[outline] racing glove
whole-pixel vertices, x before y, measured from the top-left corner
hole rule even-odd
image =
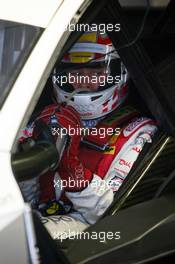
[[[58,172],[61,179],[61,184],[65,191],[69,191],[73,192],[75,191],[79,191],[86,188],[92,178],[92,173],[89,169],[85,167],[83,163],[80,161],[79,156],[80,143],[82,135],[81,136],[82,126],[80,116],[76,110],[70,106],[59,105],[61,106],[56,105],[52,105],[45,108],[41,113],[38,119],[40,119],[46,123],[46,124],[50,124],[52,116],[54,116],[61,127],[60,131],[58,132],[61,137],[66,134],[69,136],[69,140],[68,145],[64,151],[64,152],[59,165]],[[52,126],[52,132],[56,137],[56,132]],[[57,186],[58,188],[58,183]]]

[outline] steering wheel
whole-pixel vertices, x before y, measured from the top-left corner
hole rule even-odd
[[[38,120],[35,125],[36,125],[37,136],[38,134],[37,140],[33,140],[33,143],[27,142],[21,143],[22,147],[22,151],[12,154],[12,168],[16,177],[17,177],[18,181],[23,181],[34,178],[40,175],[45,173],[50,170],[55,170],[58,166],[60,158],[60,154],[56,145],[54,137],[51,132],[49,126],[42,121]]]

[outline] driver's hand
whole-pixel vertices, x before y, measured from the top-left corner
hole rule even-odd
[[[82,136],[81,131],[82,125],[79,113],[71,106],[67,106],[55,104],[45,108],[41,113],[38,118],[45,122],[47,124],[49,124],[52,117],[56,118],[58,123],[61,127],[60,134],[64,129],[64,136],[66,130],[69,137],[69,143],[64,152],[61,160],[59,166],[58,171],[62,181],[64,181],[64,187],[65,191],[79,191],[85,188],[92,179],[92,172],[84,166],[84,164],[80,161],[79,156],[80,141]]]

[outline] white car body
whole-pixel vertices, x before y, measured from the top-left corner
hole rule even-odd
[[[22,126],[25,126],[28,119],[31,114],[36,102],[40,95],[46,81],[58,55],[71,32],[65,31],[70,21],[78,22],[77,21],[91,1],[77,0],[44,0],[46,1],[36,0],[25,1],[19,0],[8,0],[4,1],[0,0],[0,19],[5,20],[22,23],[35,26],[42,27],[44,30],[25,63],[0,111],[0,122],[1,126],[0,133],[0,155],[1,173],[0,196],[0,230],[4,232],[4,237],[8,230],[10,225],[20,218],[23,226],[23,217],[28,222],[27,226],[27,240],[30,236],[29,250],[32,263],[38,263],[36,252],[34,250],[34,236],[32,230],[32,224],[30,220],[29,211],[25,204],[22,196],[13,174],[11,167],[11,154],[16,136]],[[28,255],[26,243],[21,243],[25,238],[17,238],[21,241],[14,245],[15,236],[20,236],[20,224],[18,229],[16,224],[17,231],[11,232],[11,237],[7,238],[9,250],[4,251],[5,245],[0,248],[0,263],[28,263]],[[78,16],[76,13],[81,6],[81,11]],[[14,252],[20,251],[20,254]]]

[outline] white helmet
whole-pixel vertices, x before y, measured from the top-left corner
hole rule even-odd
[[[88,120],[101,118],[114,110],[124,101],[127,95],[127,87],[128,73],[118,54],[115,50],[108,36],[99,32],[91,32],[93,31],[84,33],[78,41],[68,52],[64,57],[62,61],[54,70],[52,78],[55,95],[58,102],[68,102],[68,104],[73,106],[80,114],[82,119]],[[86,72],[83,77],[82,72]]]

